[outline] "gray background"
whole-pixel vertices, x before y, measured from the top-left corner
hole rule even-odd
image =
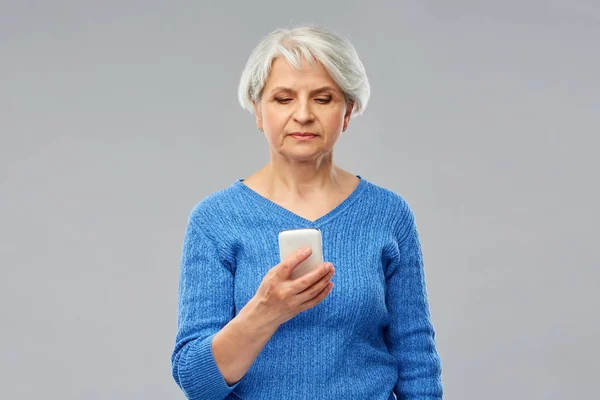
[[[415,212],[423,246],[430,303],[442,362],[446,399],[533,399],[596,398],[600,332],[597,227],[600,93],[600,7],[596,1],[510,1],[487,4],[475,1],[348,2],[340,1],[259,1],[207,5],[202,2],[113,1],[0,1],[0,261],[1,365],[0,399],[183,399],[171,376],[170,358],[175,336],[179,259],[188,213],[201,198],[262,167],[268,160],[267,142],[235,98],[238,80],[251,48],[272,29],[304,22],[319,22],[350,38],[362,58],[373,88],[366,114],[353,120],[336,147],[335,160],[340,166],[405,196]]]

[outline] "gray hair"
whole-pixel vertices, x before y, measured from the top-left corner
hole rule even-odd
[[[268,34],[253,50],[242,73],[238,89],[238,99],[242,107],[252,113],[254,112],[253,101],[260,101],[263,89],[269,75],[273,60],[280,55],[286,58],[289,64],[299,69],[301,68],[300,57],[305,58],[312,67],[314,58],[321,63],[344,93],[347,103],[354,102],[352,114],[356,116],[362,114],[368,102],[370,95],[370,87],[364,67],[354,47],[348,40],[336,33],[319,26],[305,24],[289,29],[279,28]]]

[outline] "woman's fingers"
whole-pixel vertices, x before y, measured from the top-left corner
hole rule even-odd
[[[334,284],[328,280],[324,287],[316,296],[300,305],[300,312],[304,311],[315,306],[325,299],[331,291],[334,285]]]
[[[323,263],[315,270],[290,281],[290,276],[293,269],[309,256],[311,251],[303,254],[298,250],[270,270],[264,277],[254,297],[253,303],[261,315],[269,315],[274,322],[280,324],[292,318],[302,311],[315,305],[323,299],[331,289],[328,284],[335,271],[331,263]]]
[[[319,268],[291,281],[292,293],[299,293],[304,291],[311,286],[317,283],[321,279],[329,273],[333,272],[335,270],[332,264],[328,262],[322,264]]]
[[[288,280],[292,272],[299,264],[310,256],[312,252],[312,248],[303,248],[293,253],[283,260],[276,266],[275,271],[276,275],[282,280]]]
[[[327,287],[330,282],[331,278],[333,277],[334,271],[330,271],[324,275],[319,278],[316,282],[308,287],[303,291],[297,294],[296,298],[299,304],[303,304],[319,295]]]

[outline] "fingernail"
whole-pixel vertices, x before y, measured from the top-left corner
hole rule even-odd
[[[301,252],[302,255],[306,255],[309,254],[309,253],[311,249],[309,248],[304,248]]]

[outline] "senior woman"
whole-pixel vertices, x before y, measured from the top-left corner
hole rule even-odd
[[[344,37],[319,26],[303,25],[290,30],[276,29],[263,39],[252,52],[240,79],[239,94],[241,105],[255,114],[258,129],[263,131],[270,149],[270,160],[263,168],[202,199],[190,213],[184,239],[180,272],[177,334],[171,360],[173,378],[189,399],[372,399],[442,399],[441,362],[437,353],[427,297],[421,248],[413,214],[407,202],[399,195],[333,164],[333,149],[341,133],[347,129],[352,116],[364,112],[370,92],[367,76],[354,47]],[[321,230],[325,263],[298,279],[289,278],[294,268],[311,254],[299,251],[280,261],[277,237],[280,231],[295,228],[316,228]]]

